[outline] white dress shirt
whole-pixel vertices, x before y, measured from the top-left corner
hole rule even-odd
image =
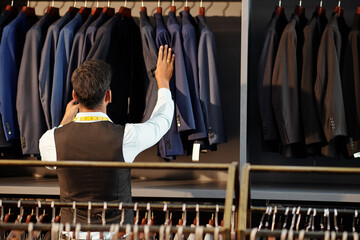
[[[165,88],[158,89],[158,99],[150,119],[144,123],[130,124],[126,124],[124,129],[123,146],[123,155],[125,163],[132,163],[137,155],[144,150],[156,144],[169,129],[172,122],[174,111],[174,104],[172,99],[170,90]],[[39,141],[40,154],[42,161],[56,161],[57,159],[55,141],[54,132],[57,127],[49,130],[43,134]],[[106,114],[101,112],[79,112],[75,117],[85,117],[92,116],[109,118]],[[95,121],[77,121],[80,125],[82,123],[97,122]],[[58,126],[62,128],[62,125]]]

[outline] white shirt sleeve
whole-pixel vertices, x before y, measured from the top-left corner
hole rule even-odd
[[[161,138],[170,128],[172,122],[174,111],[174,103],[171,97],[171,93],[169,89],[163,88],[158,89],[158,99],[152,114],[149,120],[143,123],[135,124],[125,124],[123,143],[123,151],[124,161],[127,163],[132,163],[137,155],[144,150],[156,144]]]
[[[42,162],[43,161],[55,162],[57,161],[57,157],[55,143],[54,132],[57,127],[55,127],[51,129],[46,131],[42,136],[39,141],[39,148]],[[55,170],[57,168],[55,167],[45,167],[51,170]],[[62,125],[58,126],[61,127]]]

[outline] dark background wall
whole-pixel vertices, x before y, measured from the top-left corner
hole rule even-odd
[[[278,5],[278,1],[258,0],[250,0],[249,45],[249,52],[248,61],[249,65],[248,80],[248,104],[247,108],[248,118],[248,153],[249,151],[248,161],[253,164],[278,165],[292,165],[315,166],[353,167],[360,167],[360,159],[351,159],[320,157],[294,158],[286,158],[276,153],[271,153],[263,152],[261,146],[261,126],[258,107],[257,92],[257,82],[256,78],[257,70],[257,66],[263,42],[263,35],[270,20],[274,8]],[[315,183],[339,183],[343,182],[351,184],[358,182],[359,176],[351,176],[337,177],[313,175],[295,175],[260,174],[256,179],[257,181],[268,182],[278,181],[279,182],[296,182],[300,183],[304,182]],[[348,25],[351,26],[352,22],[357,6],[360,6],[360,2],[356,1],[342,1],[341,5],[344,9],[344,16]],[[320,0],[304,0],[302,5],[306,10],[306,17],[310,19],[314,10],[319,4]],[[300,2],[297,0],[282,1],[282,5],[285,9],[285,14],[289,20],[294,11],[296,5]],[[329,19],[338,1],[336,0],[325,0],[322,6],[326,8],[326,14]]]

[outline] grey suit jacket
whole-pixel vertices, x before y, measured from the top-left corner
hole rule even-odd
[[[142,121],[144,122],[150,119],[152,113],[157,101],[157,93],[158,89],[157,82],[155,77],[155,73],[157,62],[157,53],[158,51],[155,40],[155,28],[151,24],[146,12],[142,11],[140,13],[140,30],[142,41],[142,46],[147,75],[149,81],[148,83],[145,101],[146,103]]]
[[[17,99],[16,104],[18,120],[20,130],[21,142],[23,154],[39,154],[39,140],[42,135],[47,129],[44,113],[41,105],[39,91],[39,78],[38,78],[40,62],[41,52],[48,28],[53,22],[59,18],[59,16],[52,16],[45,14],[27,33],[18,78]]]
[[[198,63],[200,95],[200,99],[203,109],[205,122],[207,130],[208,140],[211,145],[226,142],[226,133],[221,103],[219,88],[219,81],[217,73],[215,40],[213,34],[208,27],[204,16],[200,15],[197,16],[198,24],[198,30],[200,35],[198,49]]]

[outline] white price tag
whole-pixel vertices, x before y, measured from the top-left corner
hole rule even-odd
[[[194,143],[193,145],[192,160],[193,161],[199,161],[200,147],[200,143]]]

